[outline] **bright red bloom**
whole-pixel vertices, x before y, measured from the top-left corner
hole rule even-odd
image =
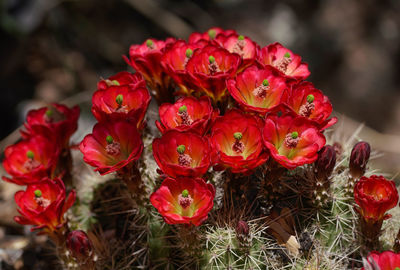
[[[209,144],[208,139],[200,135],[190,132],[181,132],[174,130],[170,130],[163,134],[162,138],[157,138],[153,140],[153,153],[155,160],[162,171],[169,176],[175,178],[180,176],[189,177],[199,177],[206,173],[211,163],[210,155],[211,151]]]
[[[28,185],[26,191],[18,191],[15,195],[15,199],[16,203],[19,207],[18,212],[22,215],[14,217],[14,220],[18,223],[24,225],[36,225],[31,230],[35,230],[43,228],[50,232],[56,230],[62,226],[65,222],[64,215],[67,210],[72,206],[75,200],[76,194],[74,190],[71,191],[67,198],[65,187],[61,179],[58,178],[54,180],[46,179],[36,184]]]
[[[331,126],[337,122],[337,118],[336,117],[328,119],[332,112],[332,106],[327,96],[323,95],[322,91],[316,89],[312,83],[304,82],[297,85],[293,88],[290,96],[287,103],[290,108],[299,115],[307,118],[317,123],[321,130],[325,129]]]
[[[364,267],[360,270],[395,270],[400,269],[400,254],[392,252],[393,251],[385,251],[381,253],[379,253],[375,251],[368,253],[367,260],[363,259]]]
[[[98,81],[97,88],[99,90],[105,90],[112,86],[129,86],[134,89],[139,88],[146,88],[146,83],[140,73],[137,73],[133,74],[129,72],[123,71],[123,72],[116,73],[118,74],[112,76],[107,79],[104,79],[99,82]]]
[[[191,43],[197,43],[207,41],[207,42],[210,41],[214,40],[216,37],[221,35],[224,36],[228,36],[233,34],[237,34],[235,30],[224,30],[221,28],[217,27],[213,27],[206,31],[207,32],[201,33],[195,32],[190,35],[188,40],[190,44]]]
[[[218,110],[214,110],[212,106],[209,98],[204,96],[198,99],[191,97],[179,98],[174,104],[166,103],[162,104],[159,108],[160,122],[156,121],[156,125],[161,132],[163,133],[168,130],[175,129],[181,131],[192,131],[202,135],[206,133],[212,123],[219,114]]]
[[[211,139],[210,139],[214,153],[214,159],[216,163],[224,167],[230,168],[233,173],[247,173],[265,162],[268,158],[268,154],[263,151],[262,138],[259,119],[251,115],[244,114],[238,110],[230,110],[223,116],[218,117],[211,129]]]
[[[170,178],[166,178],[162,183],[159,189],[157,190],[151,195],[150,200],[153,205],[163,217],[166,223],[171,224],[191,224],[198,226],[207,219],[209,211],[212,209],[215,195],[215,187],[211,184],[207,184],[203,179],[197,178],[180,178],[176,179]]]
[[[241,57],[237,54],[231,54],[225,49],[214,46],[206,46],[195,51],[193,55],[187,64],[186,69],[193,82],[193,84],[197,86],[196,90],[210,97],[215,101],[219,101],[226,95],[226,85],[225,80],[234,77],[241,62]]]
[[[64,105],[55,103],[47,107],[29,111],[26,118],[26,122],[24,125],[27,131],[21,131],[22,137],[26,139],[36,134],[42,135],[56,142],[63,148],[69,148],[69,140],[71,136],[77,129],[77,123],[80,112],[79,106],[76,106],[71,109]]]
[[[399,198],[398,192],[395,185],[395,181],[390,181],[381,176],[372,175],[371,177],[367,177],[363,176],[356,184],[354,188],[354,199],[358,206],[356,209],[367,222],[375,223],[376,221],[380,221],[391,217],[390,215],[386,214],[386,212],[397,205]]]
[[[256,66],[252,66],[242,71],[244,72],[238,74],[235,79],[231,79],[227,81],[227,88],[232,96],[240,105],[244,109],[251,112],[256,112],[264,115],[269,111],[288,99],[288,89],[285,80],[281,77],[275,75],[271,68],[260,69]]]
[[[289,79],[302,80],[306,79],[310,74],[307,63],[301,62],[301,57],[278,43],[273,43],[261,49],[258,60],[263,65],[269,65],[274,67],[278,72],[284,76]]]
[[[186,67],[187,63],[192,56],[194,51],[199,48],[204,46],[200,43],[192,44],[188,44],[182,40],[178,40],[164,53],[161,59],[161,64],[164,70],[175,82],[180,88],[180,94],[190,95],[191,91],[192,91],[191,82],[187,75]]]
[[[258,53],[259,49],[257,44],[249,38],[235,33],[228,36],[224,35],[219,35],[215,38],[215,42],[221,46],[229,51],[229,52],[238,54],[243,60],[242,64],[240,69],[242,70],[252,64],[257,58]]]
[[[13,177],[11,178],[3,177],[3,180],[20,185],[26,185],[39,182],[45,177],[52,177],[56,167],[60,151],[60,147],[55,142],[50,140],[43,136],[35,135],[26,140],[21,141],[13,145],[9,146],[5,149],[5,158],[3,162],[3,168]]]
[[[99,122],[104,122],[118,120],[127,120],[133,123],[136,123],[140,130],[143,126],[143,121],[151,99],[150,95],[147,89],[142,87],[134,89],[129,86],[111,86],[105,90],[99,90],[94,93],[92,99],[92,113]]]
[[[163,70],[160,64],[162,55],[165,51],[176,39],[169,38],[165,41],[150,39],[146,40],[143,44],[139,45],[131,45],[129,52],[129,59],[125,57],[126,62],[134,68],[138,72],[143,76],[146,81],[148,85],[154,92],[158,101],[170,98],[171,79]]]
[[[326,141],[324,136],[315,124],[303,117],[296,116],[290,113],[286,113],[281,116],[274,114],[267,115],[263,132],[263,138],[265,146],[268,148],[273,158],[279,163],[286,168],[291,169],[314,162],[318,156],[318,151],[325,145]]]
[[[98,123],[94,126],[92,134],[87,135],[80,144],[80,149],[84,156],[83,158],[85,162],[94,167],[96,167],[95,171],[99,171],[102,175],[114,172],[139,159],[143,150],[143,143],[140,135],[135,125],[125,121],[109,121],[111,122]]]

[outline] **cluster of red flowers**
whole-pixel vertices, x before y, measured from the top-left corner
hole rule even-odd
[[[29,111],[27,116],[25,125],[25,130],[21,131],[22,136],[22,140],[13,145],[7,147],[5,151],[5,158],[3,162],[4,168],[12,177],[3,177],[4,180],[18,185],[27,185],[26,191],[20,191],[15,194],[15,201],[19,207],[18,212],[22,215],[15,217],[15,221],[24,225],[34,225],[33,229],[43,229],[43,232],[50,233],[55,231],[64,225],[65,221],[64,217],[64,213],[71,207],[75,200],[75,192],[73,189],[67,197],[65,185],[62,180],[63,176],[71,169],[68,165],[68,157],[70,157],[70,149],[69,142],[71,135],[77,130],[77,122],[79,115],[79,108],[75,107],[71,109],[61,104],[52,104],[51,106]]]

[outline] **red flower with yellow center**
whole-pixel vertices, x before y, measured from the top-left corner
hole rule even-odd
[[[80,112],[79,106],[76,106],[71,109],[64,105],[60,104],[52,104],[48,107],[44,107],[36,110],[29,111],[26,118],[26,122],[24,125],[27,131],[21,131],[22,137],[26,139],[36,134],[39,134],[45,136],[53,141],[55,141],[63,148],[69,148],[69,140],[72,135],[77,129],[77,123]]]
[[[331,126],[337,122],[337,118],[336,117],[328,119],[332,112],[332,106],[327,96],[323,95],[321,91],[315,88],[313,84],[308,82],[304,82],[297,85],[293,88],[290,96],[287,103],[290,108],[299,115],[307,118],[315,122],[319,126],[321,130],[325,129]]]
[[[226,93],[226,85],[225,80],[234,77],[241,63],[241,58],[239,55],[230,53],[225,49],[214,46],[206,46],[195,51],[186,66],[186,70],[193,81],[193,85],[197,86],[196,90],[212,98],[216,102],[222,100]]]
[[[286,168],[291,169],[314,162],[318,156],[318,151],[325,145],[326,141],[324,136],[315,124],[303,117],[296,116],[290,113],[286,113],[280,116],[273,114],[267,115],[263,131],[263,138],[265,146],[268,148],[271,155],[277,162]]]
[[[153,205],[163,217],[166,223],[171,224],[191,224],[198,226],[206,220],[209,212],[213,207],[213,202],[215,195],[215,187],[211,184],[207,184],[203,179],[197,178],[180,178],[176,179],[170,178],[166,178],[162,183],[159,189],[157,190],[151,195],[150,200]]]
[[[390,181],[386,179],[382,176],[372,175],[371,177],[367,177],[363,176],[356,184],[354,188],[354,199],[358,206],[356,209],[364,219],[368,223],[373,223],[378,222],[391,217],[390,215],[386,214],[386,212],[397,205],[399,198],[398,192],[395,185],[394,181]]]
[[[95,171],[99,171],[102,175],[114,172],[139,159],[143,150],[143,143],[140,135],[137,130],[136,126],[126,121],[109,121],[111,122],[99,123],[94,126],[92,134],[87,135],[80,144],[80,149],[84,156],[83,158],[85,162],[94,167],[96,167]]]
[[[379,253],[375,251],[369,253],[366,259],[363,259],[363,261],[364,267],[360,270],[400,270],[400,254],[392,252],[393,251],[385,251],[381,253]]]
[[[201,33],[195,32],[190,35],[188,40],[190,44],[197,43],[201,43],[208,42],[213,40],[217,37],[221,35],[224,36],[228,36],[233,34],[237,34],[235,30],[224,30],[221,28],[217,27],[213,27],[206,31],[207,32]]]
[[[232,96],[240,105],[244,109],[251,112],[256,112],[264,116],[269,111],[288,99],[288,89],[285,81],[282,77],[274,75],[273,71],[269,68],[260,69],[255,66],[251,66],[243,71],[242,73],[239,73],[235,79],[231,79],[227,81],[227,86],[228,90]]]
[[[301,62],[301,57],[278,43],[273,43],[261,49],[259,54],[258,61],[263,65],[268,65],[274,67],[278,72],[284,76],[289,79],[302,80],[306,79],[310,74],[310,72],[306,63]]]
[[[161,58],[166,49],[176,40],[172,38],[168,38],[166,41],[162,41],[153,39],[146,40],[143,44],[139,45],[131,45],[129,52],[129,59],[125,57],[126,62],[133,67],[136,71],[140,73],[146,81],[149,87],[153,90],[157,100],[160,101],[166,99],[170,99],[171,78],[165,73],[160,64]]]
[[[169,176],[175,178],[180,176],[191,177],[199,177],[206,173],[211,163],[210,154],[210,148],[208,140],[200,135],[190,132],[181,132],[174,130],[165,132],[162,137],[154,139],[153,144],[153,153],[155,160],[162,171]]]
[[[129,86],[111,86],[105,90],[99,90],[94,93],[92,99],[92,113],[99,122],[106,122],[112,120],[127,120],[133,123],[136,123],[140,130],[143,126],[143,121],[150,102],[151,98],[146,88],[132,88]]]
[[[3,167],[13,178],[3,177],[3,180],[20,185],[26,185],[39,182],[45,177],[53,177],[54,172],[57,164],[60,151],[59,146],[54,141],[48,140],[45,136],[35,135],[26,140],[21,141],[13,145],[9,146],[5,149],[5,158],[3,162]]]
[[[221,166],[229,168],[234,173],[247,173],[265,162],[268,158],[267,153],[263,151],[262,138],[260,128],[260,119],[253,116],[244,114],[238,110],[231,110],[223,116],[218,117],[211,129],[211,139],[210,139],[214,153],[214,161]]]
[[[173,129],[181,131],[192,131],[202,135],[206,133],[212,123],[219,114],[218,110],[214,110],[208,97],[202,97],[198,99],[191,97],[187,97],[178,99],[174,104],[166,103],[162,104],[159,108],[160,122],[156,121],[156,125],[161,132],[163,133],[169,130]]]
[[[53,180],[45,179],[39,183],[30,185],[28,185],[26,191],[18,191],[15,195],[15,199],[16,203],[19,207],[18,211],[21,216],[14,217],[14,220],[18,223],[24,225],[36,225],[31,230],[35,230],[43,228],[48,232],[51,232],[57,230],[65,223],[64,214],[74,203],[76,196],[74,189],[71,191],[67,198],[65,187],[61,179],[58,178]]]
[[[137,73],[133,74],[129,72],[123,71],[123,72],[116,73],[118,74],[112,76],[107,79],[101,80],[97,85],[97,89],[100,90],[105,90],[113,86],[129,86],[134,89],[139,88],[146,88],[146,83],[140,73]]]

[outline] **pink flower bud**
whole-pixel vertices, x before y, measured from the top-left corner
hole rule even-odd
[[[243,236],[246,237],[249,235],[249,227],[248,223],[242,220],[241,220],[237,223],[236,230],[237,235]]]
[[[327,180],[330,175],[331,175],[336,163],[336,153],[334,147],[333,147],[329,145],[326,145],[319,151],[317,160],[315,163],[315,171],[317,179],[322,180]]]
[[[84,262],[93,255],[93,249],[92,244],[90,240],[85,232],[81,230],[76,230],[71,232],[70,232],[67,237],[66,244],[68,249],[71,253],[72,256],[79,262]]]
[[[351,153],[349,166],[350,170],[350,174],[351,174],[353,178],[359,178],[364,175],[364,174],[366,170],[366,166],[369,160],[370,154],[371,149],[369,143],[365,142],[358,142],[353,148]]]

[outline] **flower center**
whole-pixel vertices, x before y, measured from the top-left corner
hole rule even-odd
[[[211,75],[212,75],[218,72],[222,72],[221,71],[216,61],[215,62],[215,57],[211,55],[210,57],[209,55],[209,71]]]
[[[210,29],[208,32],[209,37],[210,39],[214,39],[216,35],[216,31],[214,29]]]
[[[61,121],[65,119],[65,118],[64,114],[60,113],[57,109],[49,107],[46,111],[44,115],[43,116],[45,122],[48,123],[53,123]]]
[[[120,143],[114,141],[113,137],[109,135],[106,138],[107,144],[106,149],[105,149],[107,154],[113,156],[118,156],[121,152],[121,150]]]
[[[154,49],[154,42],[152,40],[148,39],[146,42],[146,46],[151,50],[152,49]]]
[[[188,208],[191,204],[192,204],[193,200],[189,193],[187,189],[184,189],[180,195],[179,193],[178,200],[178,201],[181,207],[184,209]]]
[[[315,108],[315,104],[313,102],[315,98],[314,97],[312,94],[308,95],[306,99],[308,101],[300,107],[299,111],[299,115],[306,117],[309,117],[312,113],[312,112]]]
[[[51,202],[49,202],[51,201],[42,197],[42,193],[41,190],[35,190],[34,192],[35,198],[34,198],[39,207],[45,208],[49,206]]]
[[[122,94],[118,94],[115,100],[118,106],[117,107],[115,110],[115,112],[129,113],[128,112],[128,110],[127,105],[123,105],[124,98]]]
[[[193,50],[189,48],[188,48],[185,53],[185,57],[184,66],[185,68],[189,60],[192,56],[193,54]]]
[[[289,133],[287,134],[285,138],[284,142],[286,146],[286,147],[291,148],[295,148],[297,145],[300,139],[298,132],[294,131],[295,132]]]
[[[238,154],[244,153],[243,152],[245,147],[243,143],[241,140],[243,136],[241,132],[235,132],[233,136],[234,136],[235,140],[235,141],[232,147],[232,150]]]
[[[23,166],[27,171],[31,171],[40,166],[41,163],[37,161],[34,159],[34,155],[33,151],[29,150],[26,153],[27,159],[24,164]]]
[[[264,79],[262,83],[252,91],[253,95],[258,97],[261,98],[265,98],[268,90],[270,90],[270,88],[269,81],[266,79]]]
[[[187,167],[190,167],[192,160],[192,158],[188,155],[184,153],[186,148],[185,145],[179,145],[177,148],[177,152],[179,153],[178,160],[179,165]]]
[[[120,86],[120,83],[116,80],[112,80],[112,81],[108,79],[106,79],[105,82],[108,87],[115,86]]]
[[[242,35],[240,35],[237,40],[232,50],[233,53],[236,53],[239,54],[242,58],[244,54],[244,52],[243,50],[246,45],[246,41],[244,40],[244,36]]]
[[[180,107],[178,111],[178,115],[179,115],[181,119],[181,124],[179,125],[183,125],[190,126],[193,122],[193,121],[187,112],[187,107],[184,105]]]
[[[289,52],[287,52],[281,60],[277,62],[274,66],[283,73],[286,73],[288,65],[292,62],[292,60]]]

